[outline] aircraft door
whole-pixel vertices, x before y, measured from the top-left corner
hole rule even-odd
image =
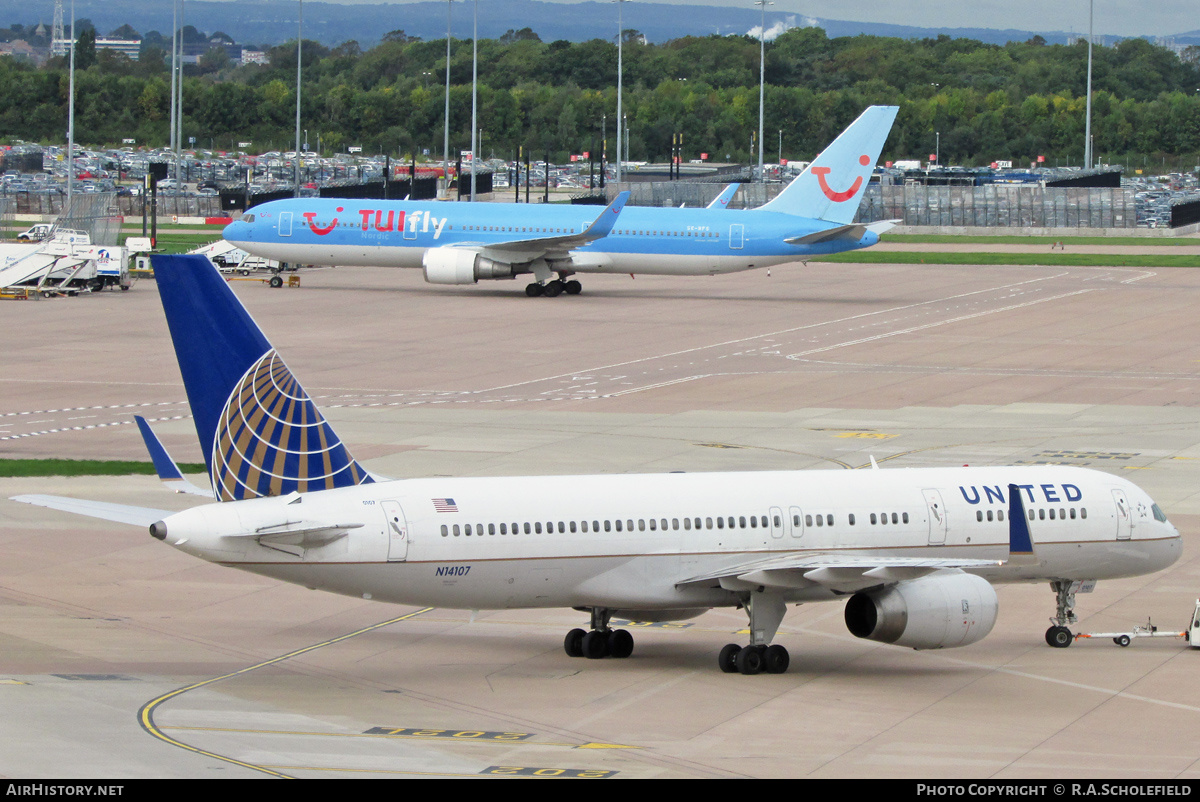
[[[1117,528],[1115,537],[1119,540],[1127,540],[1131,537],[1133,525],[1132,511],[1125,492],[1121,489],[1113,488],[1112,493],[1115,503]]]
[[[793,507],[789,507],[789,526],[792,537],[798,539],[802,537],[804,533],[804,521],[801,508]]]
[[[729,234],[729,249],[742,249],[744,245],[744,224],[731,224]]]
[[[388,561],[403,561],[407,559],[408,545],[408,528],[405,516],[399,503],[393,499],[380,503],[387,521],[388,547]]]
[[[923,489],[923,493],[927,508],[927,513],[929,517],[929,530],[928,541],[929,545],[945,545],[948,528],[948,515],[940,491],[936,489]]]
[[[293,218],[293,212],[280,212],[278,220],[278,232],[279,236],[283,236],[290,237],[292,234]]]
[[[784,532],[784,527],[783,514],[781,508],[777,507],[771,507],[769,511],[770,521],[770,531],[772,540],[777,543],[781,542]]]

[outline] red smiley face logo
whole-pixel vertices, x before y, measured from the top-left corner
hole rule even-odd
[[[860,174],[847,190],[838,192],[832,189],[827,182],[826,177],[832,170],[828,167],[814,167],[811,172],[816,175],[822,192],[831,200],[838,203],[847,201],[854,197],[862,186],[863,178]],[[869,165],[871,161],[869,156],[864,154],[859,159],[859,163],[864,166]]]
[[[306,220],[311,231],[320,236],[326,235],[335,229],[339,220],[335,217],[328,226],[319,226],[315,221],[316,213],[311,212],[307,212],[302,215]],[[338,213],[344,211],[344,207],[338,206],[336,210]]]

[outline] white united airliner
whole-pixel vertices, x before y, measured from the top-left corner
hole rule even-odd
[[[847,626],[857,636],[919,649],[970,645],[987,635],[996,620],[998,602],[992,583],[1049,581],[1058,604],[1046,641],[1057,647],[1071,644],[1074,598],[1083,581],[1147,574],[1173,564],[1182,552],[1180,535],[1146,493],[1121,477],[1073,467],[1009,467],[381,480],[356,462],[219,274],[203,256],[154,257],[154,269],[199,437],[205,448],[212,494],[190,486],[176,473],[165,480],[219,500],[178,513],[50,496],[19,496],[16,500],[147,527],[154,537],[200,558],[314,588],[385,602],[465,609],[571,607],[590,615],[590,627],[567,633],[564,650],[573,657],[629,657],[633,636],[610,625],[613,616],[644,621],[687,619],[715,607],[742,607],[749,614],[750,643],[725,645],[717,659],[722,670],[747,674],[786,671],[789,652],[773,640],[789,603],[843,601]],[[152,435],[150,449],[163,475],[174,467]]]
[[[872,246],[893,223],[857,224],[852,223],[897,112],[897,106],[871,106],[776,197],[757,209],[730,213],[721,197],[706,209],[626,207],[629,192],[623,192],[597,217],[589,206],[324,199],[279,200],[256,206],[224,229],[224,239],[251,254],[290,263],[420,268],[430,284],[463,285],[494,279],[534,278],[525,288],[528,296],[578,294],[583,288],[575,274],[614,273],[696,276],[735,272],[799,261],[810,257]]]

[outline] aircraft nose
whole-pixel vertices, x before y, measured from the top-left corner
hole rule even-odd
[[[229,242],[244,242],[251,240],[251,225],[243,220],[236,220],[223,228],[223,238]]]

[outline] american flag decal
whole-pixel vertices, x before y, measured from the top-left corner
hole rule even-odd
[[[435,498],[431,500],[435,508],[435,511],[439,513],[458,513],[458,508],[453,498]]]

